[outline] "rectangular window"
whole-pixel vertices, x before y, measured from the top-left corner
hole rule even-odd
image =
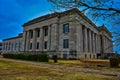
[[[30,38],[33,38],[33,31],[30,31]]]
[[[64,39],[63,42],[63,48],[69,48],[69,39]]]
[[[69,23],[67,23],[63,25],[63,33],[68,33],[69,31]]]
[[[32,49],[32,43],[30,43],[30,49]]]
[[[45,28],[44,31],[44,36],[48,36],[48,28]]]
[[[39,42],[37,42],[36,49],[39,49]]]
[[[37,30],[37,37],[40,37],[40,30]]]
[[[47,49],[47,46],[48,42],[46,40],[44,44],[44,49]]]

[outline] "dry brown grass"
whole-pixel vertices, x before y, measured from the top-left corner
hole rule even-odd
[[[111,68],[109,65],[109,60],[105,59],[104,60],[102,59],[84,59],[80,60],[58,60],[58,63],[56,64],[67,66],[74,67],[87,68],[99,70],[105,70],[116,71],[120,71],[120,70],[119,66],[118,68]],[[53,60],[49,60],[50,65],[51,64],[55,64],[53,62]]]
[[[0,60],[0,80],[114,80],[117,78],[114,76],[107,76],[105,75],[93,74],[80,72],[76,72],[72,71],[74,72],[63,70],[50,68],[46,66],[47,67],[43,67],[35,65],[32,65],[28,64],[30,65],[23,63],[16,62],[4,61]],[[71,63],[73,63],[72,61]]]

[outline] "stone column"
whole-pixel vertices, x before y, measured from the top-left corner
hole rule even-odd
[[[44,41],[43,42],[44,37],[44,33],[42,32],[44,32],[43,28],[40,28],[40,44],[39,42],[40,45],[39,50],[42,51],[43,51],[43,47]]]
[[[95,43],[96,41],[95,50],[96,48],[95,52],[98,53],[98,35],[96,33],[95,41],[96,39]]]
[[[7,42],[5,42],[5,51],[7,51]]]
[[[10,49],[9,49],[11,52],[11,40],[9,43]]]
[[[26,44],[25,48],[26,46],[26,51],[29,51],[30,46],[28,45],[30,45],[29,40],[30,42],[30,31],[27,31],[27,35]]]
[[[51,25],[49,25],[48,28],[48,52],[50,50],[51,46]]]
[[[95,53],[95,33],[93,31],[93,53]]]
[[[8,52],[9,50],[9,43],[8,41],[7,50]]]
[[[103,36],[103,55],[106,51],[105,49],[106,47],[105,36]]]
[[[77,27],[76,25],[77,29],[76,27],[77,33],[77,43],[76,44],[78,45],[76,45],[78,53],[82,53],[83,51],[83,43],[84,45],[83,40],[83,33],[82,29],[83,31],[82,27],[83,28],[81,24],[78,23]]]
[[[8,52],[8,43],[7,41],[6,49]]]
[[[33,43],[32,47],[32,51],[36,51],[36,31],[37,30],[33,29],[33,38],[32,45]]]
[[[4,49],[4,43],[2,41],[2,53]]]
[[[7,52],[7,42],[5,42],[5,52]]]
[[[91,37],[91,30],[89,30],[89,49],[91,53],[92,51],[92,45],[91,40],[92,42]]]
[[[12,43],[14,44],[13,46],[13,50],[14,52],[16,48],[15,47],[15,41]]]
[[[85,52],[88,52],[88,37],[87,32],[87,28],[84,28],[84,34],[85,40],[84,38],[85,45],[84,43],[85,48]]]
[[[4,51],[5,53],[6,49],[6,43],[4,41],[4,47],[3,45]]]
[[[82,55],[83,51],[83,43],[84,45],[83,40],[83,33],[82,29],[83,31],[82,27],[83,28],[81,24],[79,23],[77,23],[76,26],[76,40],[77,38],[76,43],[77,45],[76,46],[77,50],[76,48],[77,52],[77,57],[80,58],[83,54]]]
[[[26,51],[26,42],[27,34],[26,36],[27,32],[25,31],[23,31],[23,48],[22,46],[23,49],[21,50]]]
[[[7,41],[6,49],[8,52],[8,43]]]
[[[101,41],[99,33],[97,36],[98,40],[97,38],[98,44],[97,42],[98,46],[98,53],[101,53]]]
[[[58,24],[56,23],[51,25],[51,31],[50,29],[51,33],[51,34],[50,38],[51,37],[50,41],[51,39],[50,43],[52,43],[50,45],[50,47],[51,45],[50,50],[55,51],[55,50],[58,51],[59,41],[58,28]]]
[[[108,42],[106,37],[106,51],[108,54]]]
[[[68,35],[69,35],[68,39],[69,37],[69,51],[75,51],[76,49],[75,45],[76,47],[76,38],[77,32],[76,34],[77,28],[76,30],[77,27],[75,26],[79,26],[79,23],[75,21],[74,22],[70,22],[69,24],[69,28],[70,30]],[[80,34],[79,33],[79,35],[80,35]]]
[[[93,32],[91,32],[91,42],[92,52],[92,54],[94,50],[93,45],[94,41],[93,40]]]
[[[2,43],[2,53],[4,53],[5,47],[5,43],[3,41]]]

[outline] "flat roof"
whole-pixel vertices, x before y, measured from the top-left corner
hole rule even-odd
[[[18,35],[18,36],[5,39],[2,41],[10,40],[20,38],[24,37],[23,36],[23,34],[21,33],[19,34]]]

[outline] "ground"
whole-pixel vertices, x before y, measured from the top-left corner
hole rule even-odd
[[[0,80],[116,80],[117,76],[107,73],[110,75],[105,75],[86,72],[82,69],[80,68],[70,67],[66,67],[62,65],[63,66],[56,64],[40,63],[26,61],[14,60],[10,59],[6,59],[0,58]],[[73,61],[70,62],[73,63]],[[86,70],[87,72],[87,69]]]
[[[84,60],[58,60],[58,63],[57,64],[71,67],[85,68],[86,68],[98,70],[105,70],[112,71],[116,71],[120,72],[120,66],[117,68],[111,68],[109,62],[109,60],[107,59],[84,59],[86,60],[82,59]],[[53,64],[53,60],[49,60],[49,63],[52,64]]]

